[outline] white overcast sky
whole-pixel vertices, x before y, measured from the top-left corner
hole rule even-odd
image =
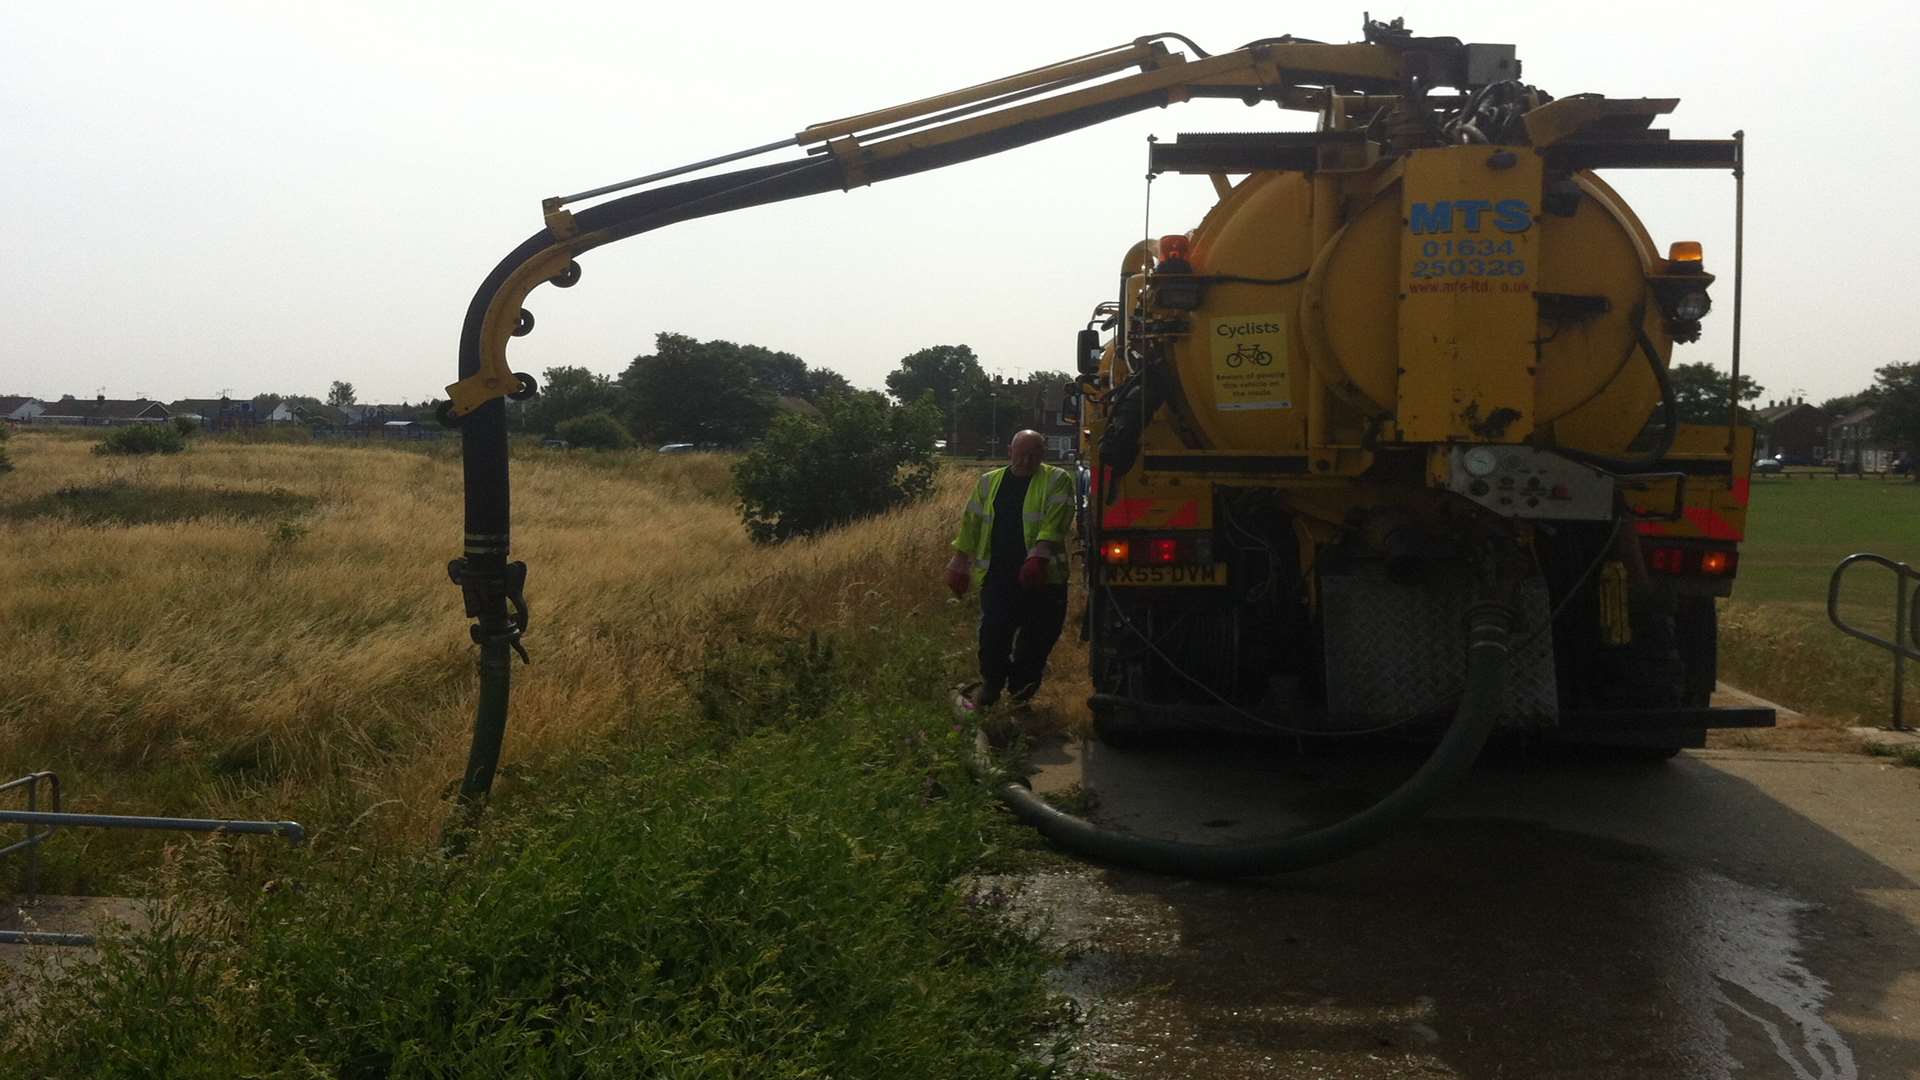
[[[1679,138],[1749,133],[1744,364],[1776,397],[1799,392],[1814,400],[1863,387],[1877,364],[1918,359],[1911,280],[1920,219],[1910,206],[1919,159],[1920,17],[1908,4],[1813,4],[1416,2],[1385,11],[1372,4],[943,4],[355,3],[0,3],[1,393],[174,397],[324,390],[333,378],[354,382],[363,401],[430,398],[452,379],[459,323],[474,288],[499,257],[540,226],[539,199],[785,137],[811,123],[917,98],[1168,29],[1216,51],[1282,32],[1337,42],[1358,39],[1363,8],[1404,17],[1417,33],[1518,45],[1526,80],[1551,92],[1682,98],[1668,124]],[[539,329],[508,353],[520,371],[572,363],[615,374],[662,329],[779,347],[874,387],[905,353],[930,344],[967,342],[992,371],[1066,367],[1072,333],[1110,289],[1120,252],[1141,233],[1145,136],[1302,125],[1304,117],[1217,101],[1148,112],[1040,145],[926,175],[681,225],[589,253],[580,287],[534,292]],[[1722,281],[1705,340],[1679,357],[1727,362],[1732,310],[1732,180],[1721,173],[1614,174],[1658,240],[1701,239]],[[1212,200],[1205,178],[1164,177],[1154,188],[1154,232],[1188,229]]]

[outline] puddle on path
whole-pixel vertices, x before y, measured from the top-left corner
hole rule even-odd
[[[1040,873],[1017,886],[1016,909],[1050,921],[1054,936],[1075,950],[1058,986],[1088,1009],[1089,1064],[1124,1078],[1233,1078],[1274,1076],[1579,1078],[1583,1080],[1784,1077],[1794,1080],[1857,1080],[1853,1053],[1822,1014],[1827,984],[1804,966],[1798,932],[1808,908],[1791,897],[1679,865],[1644,847],[1497,819],[1423,822],[1402,840],[1333,867],[1257,883],[1200,883],[1094,868]]]

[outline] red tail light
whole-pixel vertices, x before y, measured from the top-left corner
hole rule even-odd
[[[1179,546],[1176,539],[1169,537],[1160,537],[1149,540],[1149,562],[1155,564],[1172,564],[1179,561]]]
[[[1102,545],[1103,558],[1106,563],[1112,565],[1122,565],[1128,563],[1130,556],[1130,543],[1125,540],[1109,540]]]
[[[1653,573],[1678,576],[1731,577],[1738,566],[1738,552],[1733,550],[1660,545],[1647,548],[1645,554],[1648,569]]]

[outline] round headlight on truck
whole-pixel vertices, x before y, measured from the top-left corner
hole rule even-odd
[[[1692,322],[1696,322],[1705,316],[1711,308],[1711,300],[1706,292],[1697,290],[1683,294],[1675,304],[1675,315],[1678,320]]]

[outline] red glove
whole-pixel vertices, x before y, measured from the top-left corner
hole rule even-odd
[[[1036,589],[1043,587],[1046,583],[1049,558],[1039,555],[1032,555],[1023,564],[1018,574],[1018,582],[1023,588]]]
[[[945,573],[945,582],[955,597],[963,597],[967,592],[970,585],[971,577],[970,569],[956,561],[948,563]]]

